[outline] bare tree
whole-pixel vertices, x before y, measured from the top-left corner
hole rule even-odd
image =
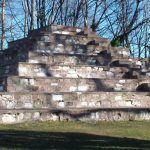
[[[24,12],[24,38],[26,35],[28,23],[28,10],[26,2],[26,0],[23,0],[22,5]]]
[[[34,28],[34,9],[35,1],[33,0],[31,0],[31,21],[30,30],[33,30]]]
[[[44,27],[46,25],[45,14],[45,0],[42,0],[42,4],[40,10],[40,27]]]
[[[83,0],[82,6],[82,10],[84,22],[84,27],[88,27],[88,1],[87,0]]]
[[[1,31],[2,32],[1,39],[1,50],[5,49],[4,48],[5,32],[5,0],[2,0],[2,4],[1,2],[2,8],[1,20],[2,24]]]
[[[53,0],[52,5],[50,12],[50,14],[48,18],[48,25],[51,25],[53,21],[53,18],[56,5],[56,0]]]
[[[73,11],[73,17],[74,15],[73,20],[73,26],[76,26],[77,23],[79,18],[80,18],[80,13],[82,9],[82,0],[78,1],[80,0],[78,0],[76,4],[76,6],[74,10]]]
[[[113,15],[115,14],[116,18],[116,20],[112,20],[117,23],[113,24],[113,22],[108,22],[111,23],[112,28],[115,28],[117,29],[113,40],[112,43],[117,41],[124,46],[125,46],[129,47],[128,40],[129,34],[135,30],[139,28],[147,22],[149,21],[149,18],[140,18],[141,16],[141,0],[131,0],[133,1],[125,0],[121,0],[116,2],[116,6],[118,6],[117,12],[116,10],[114,10]],[[116,24],[117,26],[118,24],[118,28],[116,28]]]

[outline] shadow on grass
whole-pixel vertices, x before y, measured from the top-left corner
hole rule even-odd
[[[101,136],[83,133],[76,133],[56,132],[44,132],[24,131],[11,131],[7,130],[9,131],[0,131],[0,149],[4,149],[2,148],[9,149],[32,149],[39,150],[43,149],[58,150],[97,150],[101,149],[116,150],[140,150],[145,149],[149,150],[150,148],[150,141],[133,139],[127,138],[122,138],[105,136]]]

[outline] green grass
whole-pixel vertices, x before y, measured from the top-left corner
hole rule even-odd
[[[48,121],[46,122],[42,122],[28,123],[9,125],[0,125],[0,150],[8,150],[12,149],[17,150],[23,149],[24,150],[32,149],[37,150],[45,149],[56,150],[90,150],[88,149],[95,150],[103,149],[114,150],[150,150],[150,122],[143,121],[139,122],[138,121],[124,122],[103,122],[93,123],[73,122],[69,122],[65,121],[61,122],[52,122]]]

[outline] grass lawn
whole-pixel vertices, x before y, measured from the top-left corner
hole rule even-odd
[[[22,149],[25,150],[30,150],[28,149],[39,150],[43,149],[52,150],[98,150],[102,149],[115,150],[150,150],[150,122],[143,121],[139,122],[138,121],[124,122],[103,122],[93,123],[73,122],[69,122],[65,121],[61,122],[52,122],[48,121],[46,122],[24,123],[20,124],[10,125],[0,125],[0,150],[11,150],[9,149],[18,150]]]

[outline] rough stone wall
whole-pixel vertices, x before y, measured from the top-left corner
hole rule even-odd
[[[109,78],[107,79],[118,78],[131,78],[131,79],[140,77],[143,74],[141,74],[139,66],[133,70],[130,68],[122,66],[123,67],[113,67],[113,66],[110,68],[106,66],[102,66],[74,65],[54,65],[35,63],[17,63],[19,64],[8,65],[0,68],[0,74],[7,75],[15,75],[31,77],[48,77],[46,76],[65,78],[99,78],[104,79]]]
[[[115,108],[124,107],[122,108],[131,107],[135,107],[134,108],[138,107],[142,108],[146,107],[150,107],[149,98],[150,100],[150,94],[148,93],[142,93],[142,92],[137,94],[136,92],[115,92],[115,95],[114,92],[86,92],[87,93],[81,92],[69,92],[67,93],[54,93],[50,94],[28,93],[3,93],[0,97],[0,107],[4,109],[19,109],[24,108],[33,109],[42,108],[40,109],[47,108],[83,108],[112,108],[110,107]]]
[[[150,120],[150,114],[149,110],[134,110],[126,109],[125,111],[121,110],[102,110],[98,111],[98,110],[91,113],[92,112],[87,112],[85,111],[81,113],[78,113],[72,114],[69,112],[68,112],[61,110],[57,110],[57,114],[55,111],[50,112],[50,111],[27,111],[17,111],[6,113],[8,112],[4,112],[0,114],[0,122],[6,124],[19,123],[23,122],[36,121],[45,121],[49,120],[54,121],[60,121],[65,120],[76,121],[76,120],[93,122],[94,121],[124,121],[131,120],[129,121],[137,120],[141,121],[142,120]]]
[[[109,40],[97,36],[92,30],[88,29],[59,26],[52,26],[45,28],[34,30],[29,33],[28,37],[15,41],[9,42],[9,48],[0,53],[0,123],[15,123],[27,121],[42,120],[63,120],[100,121],[114,121],[127,120],[150,120],[150,69],[144,65],[145,61],[142,62],[138,60],[130,58],[129,50],[126,48],[116,47],[112,47]]]
[[[29,92],[46,92],[46,93],[58,91],[56,92],[85,92],[104,91],[109,92],[126,91],[130,91],[134,92],[138,91],[143,92],[149,92],[150,90],[150,79],[144,79],[146,80],[138,79],[123,79],[119,80],[117,79],[111,80],[113,79],[88,79],[76,78],[78,79],[72,78],[55,78],[49,77],[45,78],[45,77],[38,78],[34,77],[34,78],[21,77],[13,76],[15,77],[2,78],[0,84],[1,89],[0,90],[3,91],[3,89],[7,89],[8,92],[22,92],[20,91]]]
[[[61,120],[65,119],[72,120],[90,121],[92,120],[96,121],[107,120],[135,120],[133,119],[140,120],[149,119],[149,111],[148,107],[150,107],[149,101],[150,97],[149,93],[138,93],[128,92],[121,93],[119,92],[115,94],[115,96],[113,92],[89,93],[85,93],[80,92],[76,93],[64,93],[42,94],[34,93],[36,94],[18,93],[13,94],[3,93],[0,97],[0,107],[3,111],[0,111],[1,112],[0,119],[3,123],[12,123],[28,121],[39,120]],[[114,110],[116,109],[111,110],[111,108],[121,108]],[[9,109],[7,112],[3,110]],[[139,106],[141,109],[137,109]],[[146,107],[148,109],[142,109]],[[59,111],[55,109],[59,109]],[[133,106],[135,109],[134,111]]]

